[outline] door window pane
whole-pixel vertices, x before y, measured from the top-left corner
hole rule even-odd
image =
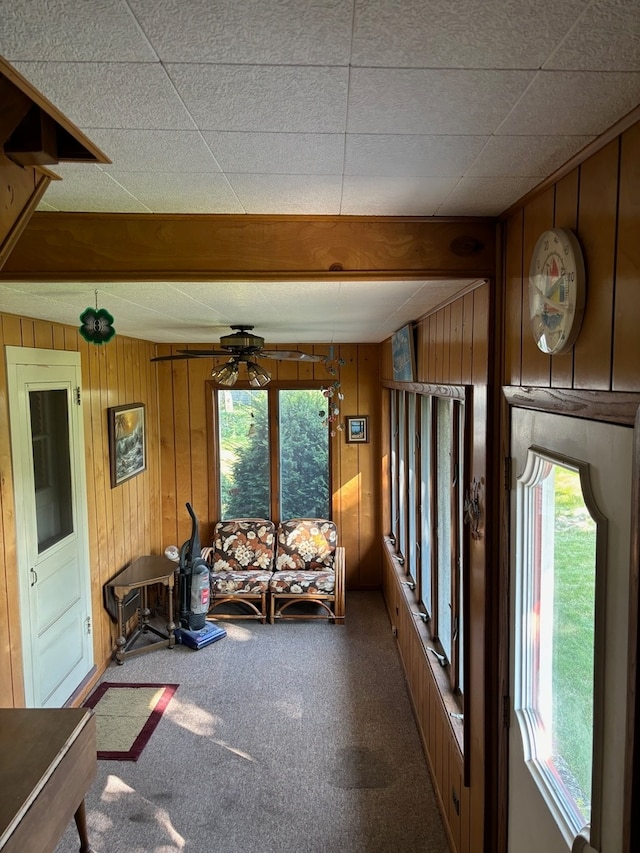
[[[219,445],[221,519],[248,517],[270,518],[270,479],[268,411],[266,390],[225,389],[217,390]]]
[[[286,519],[300,517],[329,518],[330,510],[329,477],[329,432],[318,412],[326,409],[327,401],[320,389],[293,389],[279,391],[279,426],[281,518]]]
[[[73,518],[69,437],[68,398],[66,389],[30,391],[29,398],[32,444],[32,454],[35,495],[38,554],[42,552],[73,532]]]
[[[584,499],[580,472],[530,452],[532,476],[519,484],[518,520],[522,527],[522,588],[519,595],[518,632],[519,656],[522,661],[521,695],[515,703],[529,766],[543,794],[548,791],[569,828],[569,836],[577,834],[590,823],[593,758],[596,583],[596,552],[598,525]]]

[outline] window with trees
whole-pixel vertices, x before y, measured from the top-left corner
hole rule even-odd
[[[216,448],[220,509],[220,518],[261,517],[277,520],[298,517],[330,518],[330,447],[328,430],[319,413],[326,408],[326,400],[320,388],[280,388],[274,387],[255,389],[250,388],[216,389],[214,393],[217,434]]]

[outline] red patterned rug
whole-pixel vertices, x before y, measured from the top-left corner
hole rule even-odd
[[[178,687],[178,684],[118,683],[102,682],[84,703],[84,707],[93,708],[96,719],[97,745],[97,758],[106,760],[137,761]]]

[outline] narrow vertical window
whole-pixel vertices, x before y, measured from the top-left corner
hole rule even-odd
[[[420,421],[420,537],[421,541],[419,575],[420,598],[427,614],[430,618],[433,612],[432,593],[432,552],[431,541],[432,537],[431,524],[432,499],[431,484],[431,438],[432,398],[425,395],[420,397],[421,416]]]
[[[327,428],[318,414],[326,405],[326,400],[320,389],[279,390],[279,438],[281,517],[285,519],[297,517],[329,518],[330,510],[329,477],[329,436]]]
[[[220,491],[221,519],[248,517],[270,518],[270,456],[267,390],[226,389],[217,391],[219,439]]]
[[[414,580],[417,576],[417,529],[416,525],[417,519],[418,495],[416,473],[417,468],[416,415],[416,394],[407,394],[407,496],[406,500],[407,508],[407,549],[405,570]]]
[[[454,472],[453,467],[453,402],[448,399],[438,398],[436,404],[436,479],[437,533],[437,585],[438,589],[437,634],[447,659],[452,660],[452,615],[453,609],[452,586],[452,493]]]

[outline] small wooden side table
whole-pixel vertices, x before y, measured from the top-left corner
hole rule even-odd
[[[73,815],[79,834],[81,853],[91,853],[87,832],[84,796],[95,778],[97,763],[95,719],[92,711],[85,708],[65,708],[61,709],[0,709],[0,852],[5,853],[50,853],[54,851]]]
[[[164,556],[149,555],[138,558],[131,565],[120,572],[105,585],[112,588],[117,603],[118,623],[118,630],[116,658],[119,665],[123,665],[125,658],[161,647],[173,648],[175,644],[173,613],[173,592],[175,580],[176,564]],[[168,588],[168,621],[166,634],[149,624],[149,612],[147,595],[148,587],[156,583],[161,583]],[[130,590],[139,588],[142,592],[142,603],[138,611],[138,626],[128,639],[125,633],[126,629],[124,617],[124,601]],[[146,644],[137,648],[131,648],[140,636],[150,632],[159,637],[158,641]]]

